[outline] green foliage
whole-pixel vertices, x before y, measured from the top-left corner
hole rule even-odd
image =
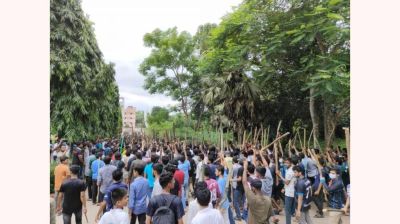
[[[55,168],[57,165],[57,163],[56,162],[52,162],[50,165],[50,193],[55,193],[54,190],[54,183],[55,177],[54,172]]]
[[[84,139],[93,139],[99,136],[108,137],[115,136],[120,130],[122,124],[119,103],[119,98],[118,87],[115,81],[114,65],[105,63],[96,41],[92,24],[87,18],[82,10],[80,1],[70,0],[66,1],[56,0],[50,0],[50,104],[51,132],[70,141],[74,141]]]
[[[136,114],[136,119],[135,124],[137,128],[145,128],[146,125],[145,124],[144,112],[142,111],[137,111]]]

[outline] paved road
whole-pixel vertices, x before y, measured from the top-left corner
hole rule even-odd
[[[83,216],[83,224],[95,224],[94,219],[99,207],[95,205],[94,206],[90,200],[87,204],[88,208],[88,214],[87,212],[88,221],[90,222],[86,222],[85,218]],[[311,214],[314,224],[329,224],[330,222],[328,217],[324,218],[314,218],[312,217],[316,214],[315,209],[315,207],[312,207]],[[280,221],[279,224],[285,224],[285,219],[283,211],[279,216]],[[342,219],[343,220],[343,224],[349,224],[350,220],[349,216],[343,216]],[[56,224],[63,224],[62,217],[63,216],[57,216],[56,219]],[[72,219],[72,224],[75,224],[74,215]],[[244,224],[244,222],[237,222],[237,224]],[[298,222],[291,222],[295,224]],[[124,209],[128,212],[127,208]]]

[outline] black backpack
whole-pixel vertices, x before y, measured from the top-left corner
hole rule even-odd
[[[166,205],[158,207],[152,218],[153,224],[175,224],[176,222],[175,214],[174,213],[170,208],[170,206],[175,197],[171,198],[173,199],[167,199],[167,201]]]

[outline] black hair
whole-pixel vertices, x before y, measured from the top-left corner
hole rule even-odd
[[[289,163],[293,164],[293,162],[291,158],[288,157],[284,159],[284,161],[288,161]]]
[[[220,165],[219,166],[218,164],[217,169],[222,175],[224,175],[224,166]]]
[[[303,159],[305,156],[303,152],[300,152],[299,155],[300,159]]]
[[[144,172],[144,167],[142,166],[134,166],[134,170],[137,172],[138,172],[139,175],[142,176]]]
[[[75,175],[79,175],[78,174],[80,170],[80,166],[78,165],[71,165],[70,168],[71,173]]]
[[[201,189],[197,190],[196,196],[197,198],[197,202],[202,206],[208,206],[209,202],[210,204],[211,195],[210,190],[206,188]]]
[[[296,166],[293,167],[292,170],[295,171],[302,173],[303,176],[304,174],[304,169],[301,167],[296,165]]]
[[[139,151],[135,153],[136,159],[141,160],[142,159],[142,155]]]
[[[251,174],[253,174],[255,170],[255,168],[254,164],[250,163],[248,165],[248,172]]]
[[[68,159],[68,157],[64,155],[60,157],[60,162],[63,162]]]
[[[203,189],[207,188],[207,186],[206,182],[202,181],[200,181],[196,183],[194,187],[195,197],[197,197],[196,194],[197,191]]]
[[[173,175],[172,173],[167,171],[168,172],[163,172],[160,176],[159,180],[160,184],[163,189],[173,180]]]
[[[258,172],[263,178],[265,176],[266,172],[266,168],[264,167],[257,167],[256,170],[257,174]]]
[[[207,165],[206,167],[205,165],[203,173],[205,175],[203,176],[210,177],[210,169]]]
[[[209,159],[210,163],[213,163],[215,159],[214,158],[213,154],[211,152],[208,156],[208,161]]]
[[[200,159],[203,160],[204,160],[204,154],[200,153],[202,154],[199,154]]]
[[[238,157],[236,156],[234,156],[232,160],[234,164],[235,163],[238,163]]]
[[[169,163],[164,167],[165,171],[173,173],[176,171],[176,166],[170,163]]]
[[[110,164],[111,160],[111,157],[110,156],[106,156],[103,161],[105,161],[103,162],[107,165]]]
[[[119,169],[117,169],[113,171],[112,174],[113,180],[118,182],[121,181],[121,180],[123,176],[123,172]]]
[[[127,190],[123,188],[117,188],[111,192],[111,199],[114,206],[118,201],[119,201],[123,199],[127,194]]]
[[[163,165],[159,163],[157,163],[153,165],[153,170],[159,175],[162,173],[163,169]]]
[[[117,160],[121,160],[121,153],[120,152],[116,152],[115,155],[115,159]]]
[[[181,162],[182,163],[186,162],[185,161],[185,157],[181,155],[180,154],[179,159]]]
[[[159,157],[155,154],[151,155],[151,161],[152,163],[156,163],[157,162]]]
[[[98,158],[102,157],[102,152],[97,152],[96,154],[96,158]]]
[[[163,165],[167,165],[169,161],[169,157],[167,155],[163,155],[165,156],[162,156],[161,160],[162,160]]]

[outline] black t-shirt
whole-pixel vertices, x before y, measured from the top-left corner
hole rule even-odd
[[[170,200],[171,201],[172,201],[170,206],[169,208],[174,212],[175,216],[176,224],[178,223],[178,219],[182,218],[184,215],[184,211],[183,207],[182,202],[179,197],[176,196],[171,194],[166,194],[162,193],[151,198],[147,207],[147,210],[146,215],[150,216],[152,217],[158,208],[162,206],[166,206]]]
[[[73,212],[77,212],[81,210],[82,208],[82,204],[80,198],[80,193],[85,191],[85,185],[83,181],[79,179],[70,179],[65,181],[61,186],[60,188],[60,192],[63,192],[64,196],[63,203],[63,213],[68,214],[72,214]]]
[[[244,188],[242,182],[243,181],[238,181],[237,184],[236,190],[239,190],[244,192]],[[241,166],[238,170],[237,177],[242,176],[243,176],[244,168],[242,167]]]
[[[308,210],[311,206],[312,198],[312,191],[311,182],[306,178],[298,178],[295,186],[296,200],[297,200],[299,195],[302,195],[303,197],[303,201],[302,205],[301,210],[304,211]]]

